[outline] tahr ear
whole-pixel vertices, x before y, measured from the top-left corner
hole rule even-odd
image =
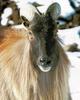
[[[53,20],[55,20],[59,17],[61,12],[61,8],[59,4],[58,3],[54,3],[50,5],[47,10],[46,14],[50,14],[50,16],[51,16]]]

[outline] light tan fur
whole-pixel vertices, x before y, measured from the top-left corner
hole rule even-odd
[[[69,100],[69,93],[68,80],[69,66],[69,62],[66,55],[65,54],[61,46],[59,44],[60,57],[59,61],[56,67],[56,69],[46,73],[41,72],[40,70],[36,68],[37,67],[32,64],[32,55],[33,57],[31,50],[32,50],[28,34],[25,34],[29,31],[22,29],[15,29],[7,28],[4,28],[0,29],[0,100]]]

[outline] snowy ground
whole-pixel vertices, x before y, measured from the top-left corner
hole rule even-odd
[[[76,52],[72,53],[70,52],[66,52],[71,62],[72,66],[70,69],[70,76],[69,81],[71,94],[72,96],[72,100],[80,100],[80,52]],[[16,1],[19,7],[21,7],[21,6],[25,8],[27,2],[32,2],[36,1],[41,4],[45,5],[46,6],[39,7],[40,11],[45,12],[46,8],[47,10],[48,5],[49,5],[54,1],[60,2],[59,3],[61,6],[62,11],[61,9],[61,15],[64,15],[65,16],[75,11],[70,7],[68,0],[14,0],[12,1]],[[78,44],[78,48],[80,48],[80,36],[79,38],[78,32],[80,31],[80,27],[76,27],[71,29],[59,30],[58,32],[59,36],[62,40],[64,44],[64,45],[69,44],[76,43]],[[80,0],[76,0],[79,1],[80,3]]]
[[[69,81],[70,89],[72,97],[72,100],[80,100],[80,52],[76,52],[72,53],[70,52],[66,52],[70,60],[72,66],[70,68],[70,76]],[[80,27],[75,28],[71,29],[67,30],[69,29],[65,30],[59,30],[59,36],[63,41],[64,45],[67,44],[77,43],[79,48],[80,46],[80,39],[78,34],[77,33],[78,29],[80,29]]]

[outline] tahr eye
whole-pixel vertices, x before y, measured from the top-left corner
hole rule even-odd
[[[24,23],[23,22],[24,26],[29,27],[29,23],[25,22]]]
[[[29,34],[32,34],[32,32],[29,32]]]
[[[30,24],[28,20],[23,16],[21,16],[22,21],[24,25],[24,26],[29,27],[29,23]]]

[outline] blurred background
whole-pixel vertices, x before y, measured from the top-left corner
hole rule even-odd
[[[80,100],[80,0],[0,0],[0,27],[3,26],[8,26],[17,25],[21,23],[20,14],[19,15],[19,10],[23,8],[24,10],[25,8],[27,3],[32,3],[36,8],[40,10],[40,12],[45,13],[45,12],[50,4],[54,2],[58,2],[60,4],[61,8],[61,14],[57,21],[58,27],[59,31],[58,29],[58,34],[61,39],[62,43],[63,41],[62,45],[65,51],[68,56],[68,59],[69,57],[71,63],[70,72],[69,82],[71,95],[72,96],[72,100]],[[26,10],[27,12],[27,9]]]

